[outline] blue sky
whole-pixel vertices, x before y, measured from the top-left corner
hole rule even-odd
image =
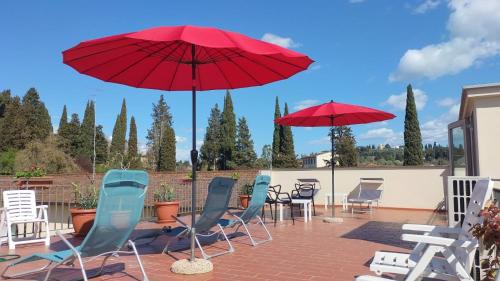
[[[107,83],[80,74],[62,63],[61,52],[85,40],[164,25],[194,25],[211,26],[239,32],[258,39],[267,39],[308,55],[317,62],[308,70],[286,80],[264,86],[231,91],[236,114],[247,118],[258,155],[263,145],[272,143],[274,99],[277,95],[282,103],[287,102],[292,112],[306,105],[311,105],[332,100],[374,107],[394,113],[398,118],[387,122],[352,127],[360,144],[402,143],[404,97],[399,95],[403,93],[408,83],[412,83],[416,93],[421,127],[425,142],[437,141],[446,145],[446,125],[456,119],[462,85],[499,82],[500,64],[500,1],[440,0],[348,0],[324,1],[174,1],[88,1],[2,1],[0,8],[2,15],[0,54],[0,89],[11,89],[15,95],[23,95],[29,87],[36,87],[49,110],[54,126],[58,124],[63,105],[67,105],[69,111],[82,115],[86,101],[95,98],[97,123],[104,125],[105,134],[110,135],[123,97],[127,100],[128,114],[136,117],[140,142],[145,144],[145,134],[151,123],[151,104],[157,101],[162,92]],[[174,128],[178,137],[177,159],[187,159],[190,146],[191,119],[190,110],[190,94],[182,92],[163,92],[174,118]],[[308,153],[328,149],[327,128],[293,128],[296,154]],[[222,104],[224,91],[209,91],[198,94],[198,139],[202,140],[211,106],[217,103]]]

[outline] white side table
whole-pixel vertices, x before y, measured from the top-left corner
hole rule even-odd
[[[348,209],[348,195],[344,193],[334,193],[335,197],[337,198],[341,198],[342,209],[343,211],[347,211]],[[326,195],[325,193],[325,210],[327,210],[329,204],[330,206],[331,202],[331,193],[327,193]]]
[[[312,220],[312,200],[308,199],[292,199],[292,204],[301,204],[303,205],[304,213],[304,222],[306,223],[311,220]]]

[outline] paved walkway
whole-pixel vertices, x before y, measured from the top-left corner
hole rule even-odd
[[[177,259],[188,258],[187,241],[172,244],[178,248],[186,248],[170,255],[160,254],[168,238],[162,237],[149,246],[141,246],[139,250],[150,280],[312,280],[331,280],[344,281],[353,280],[356,275],[370,273],[368,267],[371,258],[375,250],[406,251],[412,246],[399,240],[401,233],[400,226],[404,223],[421,223],[444,224],[443,217],[427,211],[375,210],[373,215],[343,213],[344,222],[340,224],[329,224],[321,222],[322,210],[318,207],[316,216],[311,223],[304,223],[302,217],[297,218],[294,226],[288,219],[274,227],[272,221],[268,220],[267,225],[273,237],[273,241],[252,247],[247,237],[243,236],[235,237],[232,242],[236,250],[234,253],[214,258],[214,271],[203,275],[191,276],[176,275],[170,272],[169,267]],[[105,274],[94,280],[141,280],[141,274],[133,256],[110,259],[105,269]],[[78,268],[63,268],[54,270],[53,277],[62,280],[76,280],[81,276]],[[43,245],[19,246],[15,253],[24,256],[34,252],[49,251]],[[161,227],[154,223],[141,223],[138,230],[134,232],[133,236],[146,230]],[[53,236],[50,250],[64,249],[63,243]],[[208,252],[227,246],[222,242],[206,247]],[[44,275],[36,274],[18,280],[42,280]],[[258,237],[264,237],[264,232],[252,225]],[[5,255],[8,251],[6,246],[1,246],[0,253]],[[99,264],[91,261],[90,268],[94,268]],[[6,263],[0,263],[0,270],[4,270]],[[78,239],[71,238],[72,242],[79,243]],[[33,262],[33,266],[42,264]]]

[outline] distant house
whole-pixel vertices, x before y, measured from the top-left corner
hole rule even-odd
[[[331,157],[331,152],[323,152],[319,153],[315,153],[301,158],[303,168],[315,168],[326,167],[327,161],[330,161]]]

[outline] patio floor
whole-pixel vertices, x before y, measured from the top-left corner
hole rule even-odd
[[[267,219],[267,225],[273,237],[273,241],[252,247],[247,237],[239,236],[232,239],[235,253],[213,258],[214,272],[195,276],[184,276],[171,273],[169,267],[175,260],[188,257],[187,240],[170,244],[176,248],[185,248],[170,255],[160,254],[168,238],[162,237],[149,246],[142,246],[138,248],[150,280],[331,280],[344,281],[353,280],[356,275],[370,273],[368,266],[375,250],[382,250],[407,252],[412,245],[400,241],[402,223],[445,224],[444,216],[427,211],[375,209],[373,214],[354,214],[337,212],[345,218],[342,224],[328,224],[322,222],[323,208],[317,208],[317,215],[310,223],[304,223],[303,217],[296,218],[295,226],[289,219],[274,226],[272,220]],[[134,256],[123,256],[119,258],[111,258],[107,263],[104,275],[93,280],[141,280],[142,277]],[[46,248],[42,245],[22,245],[17,247],[14,253],[24,256],[30,253],[64,249],[63,243],[53,236],[51,248]],[[79,268],[62,267],[53,271],[53,278],[61,280],[73,280],[81,278]],[[140,224],[133,237],[147,229],[160,228],[158,224],[145,222]],[[218,242],[206,248],[208,252],[215,251],[226,246],[225,242]],[[35,274],[17,280],[43,280],[43,274]],[[254,225],[251,225],[258,237],[264,237],[264,233]],[[94,261],[88,264],[88,268],[95,268],[100,264]],[[7,246],[1,246],[0,254],[8,253]],[[2,272],[8,262],[0,263],[0,269]],[[78,244],[80,239],[70,238],[71,242]],[[19,266],[19,270],[27,270],[26,266]],[[42,263],[32,263],[33,268]]]

